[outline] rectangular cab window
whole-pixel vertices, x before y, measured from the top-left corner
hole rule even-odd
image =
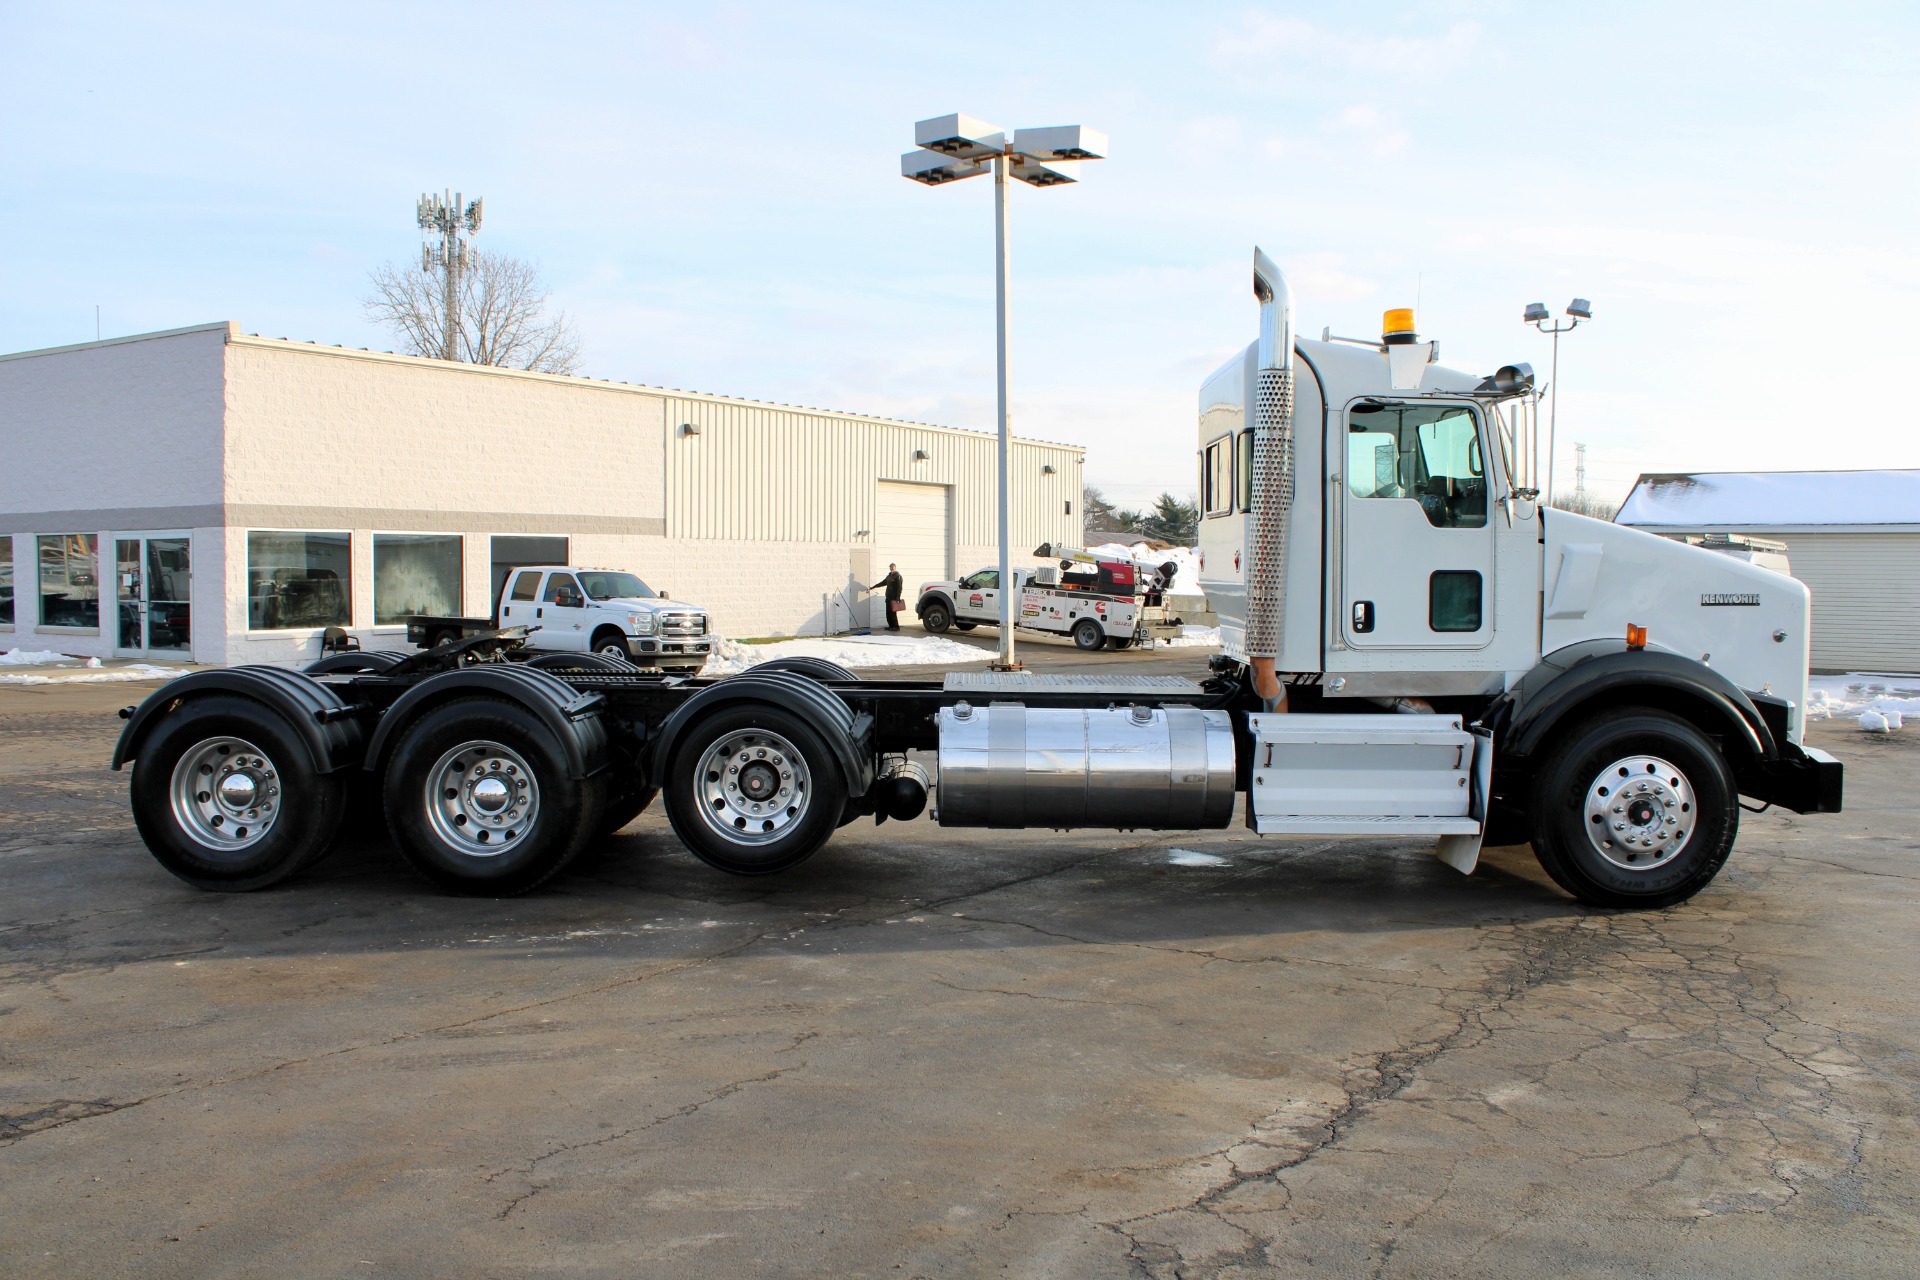
[[[1254,431],[1248,430],[1238,434],[1235,464],[1236,491],[1239,511],[1252,511]]]
[[[1430,596],[1429,623],[1431,631],[1443,633],[1469,633],[1481,630],[1483,582],[1479,571],[1441,570],[1430,574]]]

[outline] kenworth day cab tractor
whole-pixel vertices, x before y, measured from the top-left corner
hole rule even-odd
[[[1470,873],[1483,843],[1530,842],[1557,883],[1590,904],[1654,907],[1686,899],[1711,881],[1732,850],[1743,796],[1803,813],[1840,809],[1842,765],[1802,743],[1809,616],[1807,588],[1786,576],[1701,548],[1541,507],[1530,371],[1511,365],[1484,379],[1440,366],[1406,313],[1391,313],[1382,342],[1296,341],[1285,279],[1255,251],[1260,338],[1204,384],[1200,405],[1202,585],[1220,615],[1224,643],[1207,679],[968,672],[937,682],[862,679],[819,659],[785,659],[716,681],[646,673],[600,653],[528,655],[521,627],[468,636],[413,655],[336,654],[299,673],[264,666],[193,672],[130,709],[112,764],[132,763],[133,816],[150,850],[174,874],[205,889],[255,889],[295,873],[327,850],[349,806],[378,804],[404,858],[451,890],[505,895],[535,886],[661,795],[678,838],[710,866],[745,876],[785,871],[813,855],[844,822],[918,818],[932,789],[941,826],[1154,829],[1225,828],[1238,803],[1253,832],[1433,837],[1443,860]]]

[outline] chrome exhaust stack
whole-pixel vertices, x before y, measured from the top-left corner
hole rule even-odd
[[[1268,711],[1285,711],[1287,697],[1274,668],[1280,649],[1286,585],[1286,520],[1293,498],[1293,309],[1290,289],[1282,272],[1257,246],[1254,252],[1254,292],[1261,305],[1255,393],[1252,493],[1253,514],[1247,572],[1247,610],[1245,648],[1252,670],[1255,691]]]

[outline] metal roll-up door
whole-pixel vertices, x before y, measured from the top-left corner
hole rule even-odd
[[[919,588],[925,582],[952,578],[950,488],[945,485],[880,482],[873,554],[874,582],[884,577],[887,563],[897,563],[903,579],[907,614],[901,621],[910,626]],[[885,627],[883,593],[875,592],[871,602],[871,626]]]

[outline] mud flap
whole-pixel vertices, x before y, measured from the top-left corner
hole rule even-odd
[[[1493,755],[1491,730],[1475,726],[1470,729],[1475,739],[1471,771],[1471,798],[1469,814],[1478,822],[1478,832],[1470,835],[1444,835],[1439,837],[1435,853],[1439,859],[1464,874],[1470,874],[1474,871],[1483,844],[1487,817]]]

